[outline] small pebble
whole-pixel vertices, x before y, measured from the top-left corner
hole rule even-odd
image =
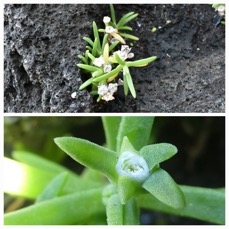
[[[74,100],[76,97],[76,92],[73,92],[71,95],[71,96]]]

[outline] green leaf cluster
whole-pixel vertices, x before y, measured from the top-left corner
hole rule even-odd
[[[133,12],[126,13],[117,23],[114,7],[111,3],[110,8],[111,16],[111,20],[108,22],[105,21],[105,29],[98,29],[96,22],[93,21],[93,33],[94,39],[87,37],[82,38],[87,42],[86,51],[84,55],[77,56],[81,59],[82,63],[77,64],[78,67],[84,70],[84,71],[89,77],[80,87],[80,91],[91,85],[91,94],[99,96],[97,100],[98,102],[102,99],[109,101],[99,91],[98,87],[103,85],[107,86],[112,82],[117,82],[117,78],[120,74],[120,72],[124,72],[122,78],[125,96],[130,92],[135,99],[136,97],[136,92],[130,72],[129,67],[143,67],[156,60],[158,58],[154,56],[136,61],[126,61],[128,54],[130,50],[125,52],[121,50],[119,50],[121,46],[126,44],[125,39],[129,39],[137,41],[138,37],[128,33],[123,33],[123,31],[132,31],[132,28],[126,25],[129,22],[138,16],[138,14]],[[99,32],[104,33],[102,40],[100,37]],[[125,59],[120,52],[124,53],[126,56]],[[100,59],[101,63],[99,64],[95,62]],[[111,28],[111,32],[107,31],[107,28]]]

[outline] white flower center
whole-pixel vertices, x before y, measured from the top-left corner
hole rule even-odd
[[[116,170],[118,174],[126,176],[137,181],[142,182],[149,176],[150,172],[148,165],[145,160],[144,158],[133,152],[127,151],[121,154],[119,158],[116,166]]]

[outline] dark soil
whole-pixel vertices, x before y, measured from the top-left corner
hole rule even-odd
[[[220,24],[215,28],[213,23],[215,12],[210,5],[194,4],[182,5],[115,5],[117,19],[130,10],[140,14],[136,19],[128,24],[133,27],[133,34],[139,37],[140,41],[134,43],[132,50],[135,54],[136,60],[154,55],[158,55],[158,60],[143,68],[132,68],[131,72],[137,93],[136,100],[130,95],[124,96],[123,89],[119,88],[116,99],[108,103],[104,102],[96,103],[87,90],[79,91],[79,87],[82,83],[80,71],[75,65],[79,62],[77,55],[85,52],[85,42],[82,37],[92,35],[92,20],[96,21],[101,28],[103,16],[110,15],[108,5],[68,5],[64,4],[58,5],[25,5],[5,5],[4,14],[5,54],[4,71],[4,112],[66,112],[70,113],[79,112],[219,112],[225,112],[225,26]],[[150,31],[154,26],[160,28],[154,33]],[[76,99],[71,99],[71,94],[76,91]],[[169,19],[171,23],[166,24]]]

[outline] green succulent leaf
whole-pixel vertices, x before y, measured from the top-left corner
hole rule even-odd
[[[49,160],[42,157],[31,152],[23,151],[13,151],[12,156],[14,159],[18,161],[33,167],[36,168],[40,169],[44,171],[50,172],[55,174],[65,172],[71,172],[66,167],[62,166],[61,165]]]
[[[131,40],[135,40],[135,41],[139,40],[139,38],[133,35],[124,33],[120,33],[120,36],[131,39]]]
[[[104,127],[106,139],[107,147],[111,150],[115,151],[116,149],[117,140],[116,137],[118,132],[119,126],[121,119],[121,117],[119,116],[102,116],[103,127]]]
[[[77,64],[78,67],[86,70],[90,72],[94,72],[95,71],[100,70],[100,68],[94,66],[83,64]]]
[[[93,83],[93,78],[90,78],[82,84],[79,89],[80,90],[82,90],[88,86]]]
[[[105,34],[103,38],[102,49],[102,54],[104,50],[104,48],[108,40],[108,34]]]
[[[124,66],[125,65],[125,61],[121,59],[117,53],[114,53],[114,56],[116,60],[120,65]]]
[[[217,8],[221,6],[222,5],[226,5],[224,4],[212,4],[212,7],[216,9]]]
[[[94,44],[94,43],[90,38],[86,37],[82,38],[90,45],[91,45],[92,48]]]
[[[92,63],[95,59],[95,58],[89,51],[87,54],[88,56],[92,61]]]
[[[158,211],[180,216],[184,216],[193,218],[213,223],[220,224],[225,224],[225,193],[221,190],[206,188],[186,186],[179,186],[183,193],[185,198],[186,204],[184,208],[180,209],[175,209],[163,203],[150,194],[144,194],[139,196],[138,201],[139,206],[146,209]]]
[[[83,57],[85,56],[79,55],[78,54],[78,58],[82,60],[81,61],[85,64],[88,65],[88,62],[87,58]]]
[[[93,78],[101,76],[103,74],[103,70],[101,69],[98,70],[92,73],[92,76]]]
[[[99,171],[103,173],[110,179],[114,182],[117,178],[117,174],[115,170],[115,166],[117,162],[116,152],[107,149],[91,142],[89,141],[77,138],[69,137],[61,137],[59,138],[55,138],[54,140],[57,145],[65,152],[75,160],[83,165]]]
[[[93,31],[95,39],[97,39],[97,43],[96,47],[98,47],[98,50],[101,54],[101,48],[100,39],[98,31],[97,25],[95,21],[93,21]]]
[[[123,82],[124,90],[124,94],[127,95],[129,90],[127,82],[126,75],[123,75]]]
[[[87,220],[95,214],[104,214],[104,207],[101,200],[102,196],[101,194],[102,190],[100,188],[87,191],[79,192],[45,201],[41,202],[14,212],[5,214],[4,217],[4,224],[7,225],[67,225],[82,224],[87,222]]]
[[[39,196],[37,197],[36,202],[37,203],[48,200],[52,199],[59,196],[64,185],[65,185],[67,179],[68,173],[66,172],[64,172],[58,175],[52,180],[50,182],[45,188]]]
[[[92,47],[88,46],[86,46],[86,49],[91,52],[92,52]]]
[[[161,143],[159,144],[155,144],[144,146],[144,147],[140,149],[140,155],[146,160],[148,165],[149,165],[150,169],[152,169],[158,164],[172,157],[177,153],[177,149],[174,145],[166,143]]]
[[[129,200],[125,205],[121,204],[118,194],[114,194],[108,199],[106,207],[107,221],[108,225],[138,225],[139,223],[139,210],[136,201],[133,199]]]
[[[136,117],[130,116],[124,116],[121,121],[117,138],[117,152],[119,153],[120,151],[122,142],[124,137],[126,136],[136,150],[140,150],[143,146],[147,145],[149,140],[150,135],[154,120],[154,117],[150,116],[149,117],[145,116],[139,117],[141,116],[134,116]]]
[[[135,181],[134,180],[122,175],[119,175],[118,179],[118,183],[117,184],[119,197],[122,204],[124,204],[136,195],[136,194],[139,189],[139,183],[138,183]]]
[[[152,194],[152,195],[165,204],[171,207],[176,209],[180,209],[184,207],[185,205],[185,200],[184,195],[180,188],[179,187],[168,173],[162,169],[158,168],[157,170],[152,173],[150,177],[149,176],[143,184],[142,187]]]
[[[120,25],[119,30],[125,30],[132,31],[133,29],[131,27],[127,26],[121,26]]]
[[[124,218],[123,216],[124,220],[123,218],[124,222],[124,225],[139,225],[139,208],[135,199],[133,199],[129,200],[124,206],[124,210],[123,212]]]
[[[93,56],[97,56],[97,54],[99,53],[98,49],[99,51],[99,46],[98,48],[99,42],[99,40],[96,36],[95,38],[92,50],[92,54]]]
[[[128,73],[125,75],[126,77],[127,84],[133,97],[136,98],[136,93],[132,79],[131,75],[129,74],[131,73]],[[123,67],[127,67],[127,68],[129,67],[125,66]]]
[[[110,10],[112,22],[116,25],[116,19],[115,12],[113,4],[110,4]]]
[[[118,30],[120,26],[121,27],[128,23],[130,21],[137,17],[138,16],[137,12],[136,15],[134,12],[130,12],[126,14],[125,14],[120,20],[117,25]]]
[[[106,209],[107,221],[108,225],[123,225],[123,206],[120,201],[118,194],[114,194],[109,198],[107,202]]]
[[[105,80],[114,75],[118,73],[122,70],[123,66],[122,65],[118,65],[116,68],[109,72],[105,74],[94,79],[93,78],[93,82],[99,82],[103,80]]]
[[[136,67],[140,66],[145,65],[156,60],[157,58],[157,56],[153,56],[151,57],[135,61],[130,62],[126,62],[126,65],[129,67]]]

